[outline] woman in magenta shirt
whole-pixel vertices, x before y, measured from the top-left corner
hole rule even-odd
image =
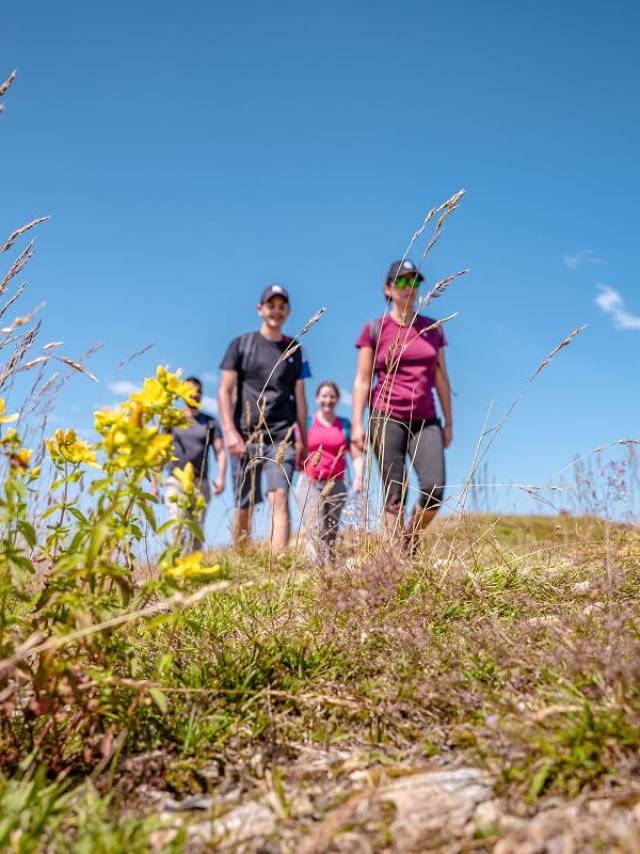
[[[332,560],[341,515],[348,493],[345,478],[347,470],[347,454],[352,454],[354,473],[353,491],[360,492],[362,487],[362,452],[353,447],[351,439],[351,425],[347,419],[336,416],[335,410],[340,394],[338,386],[332,381],[324,381],[317,387],[316,400],[319,409],[309,420],[307,426],[308,455],[304,464],[304,477],[298,487],[297,492],[306,538],[316,552],[328,552]]]
[[[411,261],[403,260],[391,264],[384,286],[384,294],[390,309],[385,315],[365,324],[356,343],[359,353],[353,393],[353,417],[352,440],[355,447],[363,452],[365,443],[364,412],[371,394],[369,430],[373,448],[380,467],[384,492],[384,522],[387,534],[402,537],[404,543],[413,551],[418,544],[420,532],[431,522],[442,503],[445,480],[444,450],[452,441],[451,396],[444,351],[447,342],[442,327],[432,319],[419,315],[416,308],[418,289],[423,277]],[[419,495],[412,518],[405,528],[404,516],[410,464],[414,468],[419,482]],[[436,411],[433,389],[437,392],[444,420],[442,425]]]

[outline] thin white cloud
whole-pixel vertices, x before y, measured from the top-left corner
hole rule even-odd
[[[614,328],[621,330],[640,330],[640,316],[632,314],[625,310],[623,297],[616,290],[607,285],[598,285],[601,293],[595,298],[595,302],[602,311],[611,316]]]
[[[107,383],[107,387],[113,394],[127,396],[134,392],[139,390],[140,386],[128,380],[118,380]]]
[[[600,264],[604,263],[604,259],[599,256],[593,249],[586,248],[578,250],[573,254],[566,254],[563,259],[565,266],[569,269],[574,270],[583,265],[592,264]]]
[[[219,372],[215,371],[209,371],[202,374],[203,381],[211,383],[216,383],[219,379]]]
[[[202,408],[207,412],[214,414],[218,414],[218,402],[216,398],[208,396],[203,396],[201,402]]]
[[[346,389],[340,386],[340,401],[343,405],[348,406],[352,406],[352,394]]]

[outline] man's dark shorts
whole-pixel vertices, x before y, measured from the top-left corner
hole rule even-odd
[[[248,444],[246,453],[241,457],[231,457],[235,507],[241,509],[252,507],[262,502],[263,498],[261,479],[265,478],[267,493],[279,489],[289,490],[294,472],[296,454],[294,445],[290,443],[275,442],[270,444]]]

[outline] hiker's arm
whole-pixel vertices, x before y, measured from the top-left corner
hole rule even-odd
[[[297,379],[295,387],[296,413],[296,422],[298,430],[298,438],[296,442],[297,460],[298,464],[304,463],[307,455],[307,405],[303,379]]]
[[[363,484],[364,456],[361,450],[356,445],[352,440],[350,446],[350,451],[352,459],[354,478],[352,488],[354,493],[358,493],[362,491]]]
[[[213,443],[217,459],[217,477],[213,484],[213,490],[215,495],[220,495],[224,490],[226,479],[227,455],[223,440],[220,438],[215,438]]]
[[[453,436],[452,408],[450,384],[447,369],[444,349],[440,348],[438,352],[438,357],[435,375],[435,385],[441,408],[444,419],[443,432],[443,437],[444,447],[447,448],[451,443]]]
[[[221,379],[218,397],[220,416],[226,447],[232,456],[241,456],[245,451],[245,443],[235,426],[233,419],[233,395],[237,388],[238,376],[236,371],[223,369],[221,373]]]
[[[364,450],[365,437],[364,424],[364,413],[369,397],[374,364],[374,350],[369,347],[360,347],[358,351],[358,358],[353,388],[352,419],[352,443],[361,454]]]

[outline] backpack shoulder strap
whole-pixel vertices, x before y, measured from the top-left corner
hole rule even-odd
[[[374,352],[377,348],[380,335],[381,325],[381,318],[377,317],[369,322],[369,333],[373,346]]]
[[[344,417],[340,416],[340,419],[343,432],[346,440],[349,444],[351,441],[351,424],[350,420]]]
[[[244,333],[240,338],[239,346],[240,364],[240,370],[243,375],[247,373],[248,367],[251,359],[255,351],[255,333]]]

